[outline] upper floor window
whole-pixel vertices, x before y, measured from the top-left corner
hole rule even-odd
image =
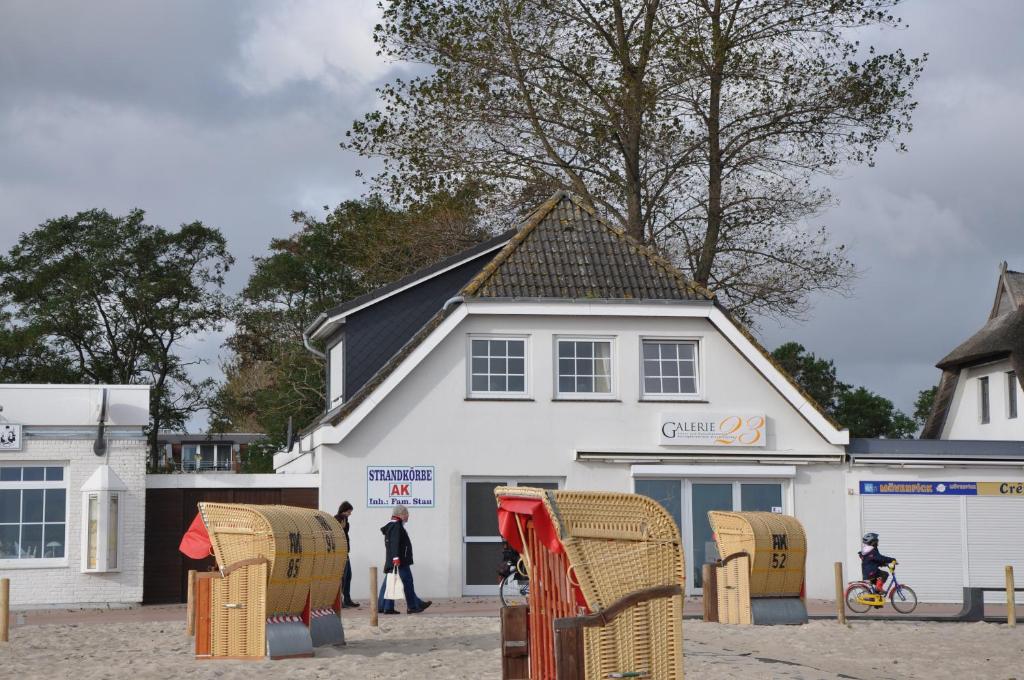
[[[611,339],[571,338],[558,338],[557,343],[557,396],[587,398],[611,396],[613,390],[613,357],[612,353],[613,343]]]
[[[329,357],[328,361],[329,369],[329,399],[328,410],[332,409],[342,403],[344,395],[344,363],[343,342],[339,342],[329,350]]]
[[[1008,418],[1013,419],[1018,418],[1017,385],[1017,379],[1015,371],[1010,371],[1006,373],[1007,385],[1007,408]]]
[[[699,394],[698,363],[698,341],[687,341],[652,339],[642,341],[642,376],[643,396],[650,398],[683,397],[693,397]]]
[[[990,421],[989,376],[979,377],[979,391],[980,413],[981,424],[988,424]]]
[[[527,341],[525,337],[487,337],[473,336],[470,341],[470,396],[482,396],[486,397],[505,396],[524,397],[527,393],[526,352]]]
[[[182,447],[182,471],[207,471],[211,470],[230,471],[232,467],[232,444],[228,443],[216,444],[208,444],[184,443]]]
[[[26,465],[22,466],[4,465],[0,467],[0,560],[13,560],[64,559],[66,555],[67,484],[64,466]]]

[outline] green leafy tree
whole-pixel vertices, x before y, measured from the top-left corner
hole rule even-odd
[[[0,311],[0,383],[80,383],[81,375],[74,363],[69,358],[58,353],[40,339],[36,329],[15,325],[9,312]]]
[[[220,290],[232,260],[221,232],[197,222],[182,225],[176,232],[145,223],[145,212],[136,209],[121,217],[97,209],[49,220],[30,232],[23,234],[7,256],[0,259],[0,293],[9,301],[20,330],[34,340],[32,352],[58,358],[57,366],[71,367],[82,382],[151,385],[150,461],[155,468],[158,431],[181,429],[192,414],[206,407],[214,381],[195,381],[188,376],[191,363],[180,356],[181,343],[188,337],[219,329],[226,315],[226,299]]]
[[[937,385],[930,388],[920,391],[914,405],[914,420],[920,428],[923,428],[931,414],[938,389]]]
[[[771,352],[774,359],[827,413],[849,430],[852,437],[911,438],[917,428],[915,422],[895,407],[891,401],[862,387],[854,387],[838,380],[834,361],[817,357],[797,342],[787,342]]]
[[[390,82],[378,90],[382,106],[354,123],[342,146],[384,162],[374,185],[399,200],[418,197],[469,179],[481,182],[493,207],[508,210],[537,187],[568,189],[608,215],[634,237],[658,245],[745,319],[757,314],[800,316],[810,292],[842,288],[853,272],[842,248],[831,244],[826,231],[804,228],[832,199],[818,178],[851,163],[871,163],[879,145],[894,143],[910,129],[913,87],[923,68],[923,59],[862,47],[856,40],[857,30],[901,25],[890,11],[899,0],[496,0],[380,0],[384,18],[373,34],[381,53],[389,59],[430,66],[427,75]]]
[[[256,258],[254,270],[234,309],[235,331],[226,343],[233,353],[224,366],[225,378],[214,404],[212,424],[216,430],[241,429],[268,433],[268,451],[286,444],[289,417],[297,429],[308,424],[323,412],[325,395],[324,363],[303,347],[302,333],[321,312],[489,238],[490,234],[479,222],[473,188],[452,192],[439,192],[424,202],[396,210],[378,196],[344,202],[321,218],[297,211],[292,217],[299,230],[287,238],[272,240],[268,256]],[[271,465],[271,456],[254,451],[251,466],[262,470]]]
[[[881,437],[895,439],[912,438],[917,426],[913,420],[894,407],[891,401],[863,387],[852,389],[845,389],[838,394],[838,403],[833,414],[837,421],[849,429],[852,437]]]

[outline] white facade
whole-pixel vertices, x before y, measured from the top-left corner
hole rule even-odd
[[[147,447],[143,431],[149,420],[149,395],[147,386],[50,385],[0,385],[0,425],[21,426],[22,440],[16,450],[0,450],[0,574],[11,579],[11,607],[22,609],[55,606],[130,604],[142,601],[145,500],[145,470]],[[94,452],[104,393],[108,394],[105,418],[105,453],[100,457]],[[90,508],[90,493],[97,523],[92,533],[82,517]]]
[[[972,440],[1024,440],[1024,393],[1008,358],[995,362],[962,369],[943,430],[941,439]],[[987,390],[987,410],[984,406],[985,400],[983,396]]]
[[[390,519],[388,508],[367,508],[367,469],[371,466],[434,466],[433,507],[411,508],[409,530],[415,548],[417,589],[425,596],[455,596],[491,591],[497,562],[493,534],[487,535],[496,515],[488,484],[556,484],[562,488],[631,492],[653,479],[675,501],[686,547],[688,586],[693,590],[695,541],[703,552],[702,536],[693,531],[694,499],[717,493],[738,506],[749,495],[761,495],[773,509],[795,515],[804,522],[813,550],[808,567],[808,595],[827,598],[832,588],[830,563],[845,551],[842,458],[847,435],[831,426],[712,305],[619,305],[486,303],[466,302],[379,389],[336,426],[323,425],[304,438],[302,449],[315,453],[321,477],[320,507],[333,513],[342,500],[353,502],[352,560],[355,571],[354,595],[366,597],[365,568],[384,559],[380,527]],[[641,340],[657,338],[695,340],[699,347],[700,394],[689,400],[649,400],[641,394]],[[468,362],[472,337],[527,338],[525,396],[495,400],[471,398]],[[612,391],[600,399],[558,400],[556,385],[556,341],[563,337],[612,339]],[[766,419],[764,446],[666,446],[661,443],[662,414],[689,416],[705,414],[761,414]],[[824,504],[836,508],[837,513],[821,513]]]

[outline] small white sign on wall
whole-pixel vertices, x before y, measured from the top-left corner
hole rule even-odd
[[[660,413],[659,430],[659,441],[661,445],[693,445],[723,447],[764,447],[766,443],[766,417],[762,414],[745,414],[669,413]]]
[[[404,505],[416,507],[434,507],[435,487],[434,466],[367,466],[367,507],[383,507],[397,505]]]
[[[22,427],[20,424],[0,423],[0,451],[18,451],[22,450]]]

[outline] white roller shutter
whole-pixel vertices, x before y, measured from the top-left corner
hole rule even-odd
[[[913,587],[921,602],[962,602],[964,581],[963,556],[962,497],[942,497],[903,495],[882,496],[862,495],[861,518],[862,533],[872,531],[880,535],[880,551],[898,559],[897,577],[899,581]]]
[[[968,552],[969,580],[971,586],[1001,588],[1005,586],[1005,566],[1012,564],[1017,587],[1024,587],[1024,499],[1009,497],[978,497],[967,497]],[[1005,593],[986,593],[986,601],[1005,602]],[[1018,602],[1024,600],[1024,593],[1017,593]]]

